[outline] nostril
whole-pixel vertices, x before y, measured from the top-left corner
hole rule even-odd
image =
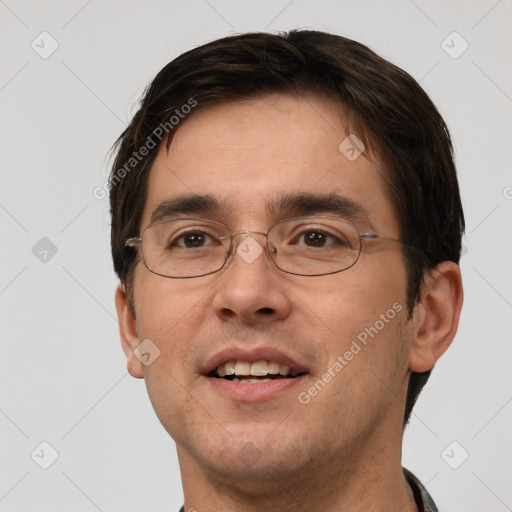
[[[232,310],[228,308],[223,308],[221,313],[227,317],[231,318],[236,316],[236,313]]]
[[[259,312],[267,315],[276,313],[275,312],[275,310],[271,308],[267,307],[263,308],[261,308],[257,311]]]

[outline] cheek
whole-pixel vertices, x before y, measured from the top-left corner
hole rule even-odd
[[[145,275],[136,282],[136,307],[137,331],[140,340],[149,339],[155,344],[159,351],[158,357],[149,365],[143,367],[145,384],[153,407],[161,423],[172,436],[177,437],[184,431],[186,420],[195,403],[188,391],[193,375],[189,361],[193,360],[194,338],[197,328],[202,322],[203,312],[200,301],[202,294],[180,289],[181,283],[150,275]]]
[[[398,391],[407,372],[408,352],[410,348],[410,341],[407,333],[406,284],[405,268],[395,255],[383,253],[381,258],[363,258],[352,268],[329,279],[313,294],[311,288],[302,290],[301,297],[313,313],[317,323],[327,335],[320,340],[326,353],[326,368],[320,368],[321,372],[331,369],[337,383],[330,389],[338,395],[333,400],[351,404],[380,402],[383,407]],[[340,363],[334,368],[336,362]]]
[[[201,306],[201,299],[204,293],[190,288],[190,283],[186,283],[188,290],[183,289],[185,285],[180,281],[167,279],[151,274],[142,276],[136,280],[135,297],[137,332],[140,340],[149,339],[156,345],[160,353],[154,364],[144,367],[144,376],[149,388],[153,380],[169,380],[169,385],[161,386],[162,390],[175,385],[186,385],[185,377],[190,374],[190,368],[186,369],[187,361],[191,360],[194,343],[194,337],[203,320],[204,310]]]
[[[402,322],[406,312],[406,290],[407,286],[405,267],[396,256],[383,254],[381,258],[374,257],[365,259],[363,254],[356,265],[344,272],[321,278],[311,286],[305,287],[297,291],[299,297],[331,335],[327,337],[336,345],[356,338],[361,332],[363,340],[365,331],[375,327],[381,332],[389,331],[388,327]]]
[[[194,315],[193,311],[200,301],[202,295],[200,290],[192,288],[189,281],[164,278],[151,273],[142,267],[135,277],[135,300],[138,335],[161,340],[174,339],[174,333],[182,329]]]

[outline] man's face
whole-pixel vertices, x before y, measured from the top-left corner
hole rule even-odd
[[[160,356],[143,370],[148,392],[159,419],[177,443],[180,459],[192,467],[199,467],[236,478],[264,479],[314,468],[328,460],[346,467],[349,461],[369,458],[376,446],[399,440],[408,374],[407,364],[411,341],[406,320],[406,273],[400,245],[367,241],[355,266],[343,272],[315,278],[286,274],[275,267],[265,251],[253,261],[235,253],[219,273],[191,279],[169,279],[150,273],[140,261],[134,275],[136,324],[139,341],[149,339],[160,349]],[[190,194],[213,196],[226,206],[225,210],[181,215],[217,220],[227,225],[232,231],[246,230],[266,232],[273,223],[296,214],[292,212],[268,212],[265,205],[287,194],[339,195],[359,204],[368,213],[368,221],[359,221],[359,233],[372,232],[392,238],[400,238],[398,221],[386,193],[380,169],[363,155],[351,161],[337,148],[346,137],[340,105],[313,95],[300,98],[284,95],[271,95],[256,99],[199,109],[178,127],[168,153],[162,145],[149,175],[148,194],[141,226],[146,228],[155,209],[163,202]],[[260,383],[238,383],[207,375],[213,366],[231,360],[250,362],[263,360],[286,364],[300,370],[301,376]],[[265,236],[241,234],[234,239],[239,245],[249,236],[264,248]]]

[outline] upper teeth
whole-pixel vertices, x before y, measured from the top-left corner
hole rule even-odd
[[[227,375],[264,376],[269,375],[281,375],[285,376],[289,374],[293,376],[298,374],[295,372],[290,372],[289,366],[281,364],[275,361],[269,361],[263,360],[255,362],[243,361],[242,360],[236,361],[232,360],[218,366],[216,370],[219,376],[223,377]]]

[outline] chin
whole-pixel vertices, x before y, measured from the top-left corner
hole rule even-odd
[[[298,470],[305,465],[308,457],[305,450],[301,451],[297,450],[298,445],[291,436],[279,439],[270,433],[275,429],[275,425],[258,432],[258,425],[252,425],[244,428],[242,432],[238,429],[229,429],[229,433],[218,437],[211,436],[199,443],[195,440],[188,445],[195,448],[188,453],[212,474],[230,478],[230,482],[234,479],[245,485],[249,485],[251,481],[266,486],[280,476]],[[201,450],[196,449],[201,445]]]
[[[238,486],[246,492],[252,492],[259,493],[270,490],[274,484],[278,484],[284,476],[288,478],[295,472],[301,473],[300,464],[298,459],[290,460],[289,456],[283,453],[278,453],[274,450],[270,453],[264,453],[253,444],[247,443],[241,450],[224,453],[223,463],[219,463],[219,459],[206,461],[212,474],[228,479],[234,486]]]

